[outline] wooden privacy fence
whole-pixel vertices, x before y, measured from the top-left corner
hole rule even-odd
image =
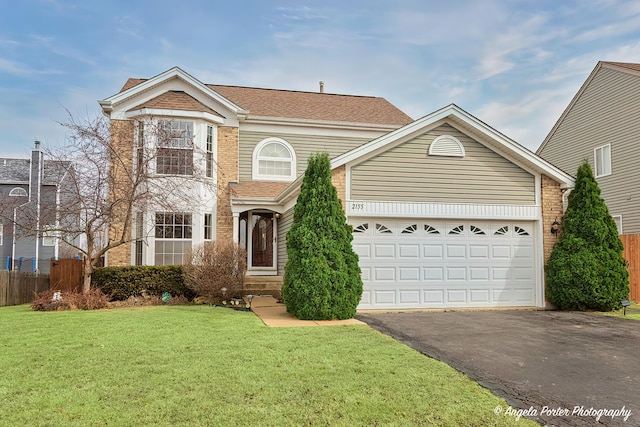
[[[50,271],[50,289],[58,291],[69,292],[82,292],[83,270],[83,263],[82,259],[72,258],[67,259],[51,260]]]
[[[49,289],[49,276],[14,271],[2,270],[0,273],[0,306],[5,306],[23,304],[33,302],[35,294]]]
[[[623,256],[628,263],[630,294],[630,298],[637,303],[640,303],[640,235],[636,234],[629,234],[627,235],[620,235],[624,248]]]

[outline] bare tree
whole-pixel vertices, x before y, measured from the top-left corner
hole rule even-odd
[[[36,226],[31,215],[25,214],[15,225],[25,233],[38,236],[44,233],[52,234],[66,245],[81,254],[84,261],[83,292],[90,291],[91,275],[103,256],[110,250],[146,237],[132,231],[132,220],[135,211],[160,210],[169,211],[195,204],[204,190],[215,197],[215,186],[213,158],[197,148],[193,142],[194,135],[186,131],[172,128],[170,121],[149,117],[135,121],[111,121],[103,115],[78,121],[70,112],[68,122],[61,124],[68,129],[67,145],[46,150],[46,156],[59,167],[58,175],[63,182],[58,189],[58,205],[54,220],[46,221],[47,227]],[[0,201],[0,212],[10,211],[11,207]]]

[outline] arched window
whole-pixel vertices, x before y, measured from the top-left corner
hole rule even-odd
[[[15,187],[10,191],[9,196],[15,196],[13,197],[22,196],[27,196],[27,193],[25,189],[19,187]]]
[[[267,138],[259,143],[254,150],[253,155],[253,179],[260,180],[293,181],[296,177],[296,163],[295,152],[289,143],[282,139],[278,138]]]
[[[449,135],[441,135],[434,139],[429,148],[428,155],[433,156],[463,157],[465,156],[465,152],[464,147],[460,141],[453,136]]]

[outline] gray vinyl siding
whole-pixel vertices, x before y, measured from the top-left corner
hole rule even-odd
[[[289,134],[283,133],[249,132],[240,131],[239,140],[239,177],[240,181],[252,180],[252,159],[254,149],[258,143],[267,138],[272,137],[282,138],[292,146],[296,154],[296,166],[298,176],[304,173],[308,159],[312,153],[326,151],[329,155],[332,158],[344,153],[369,141],[369,139],[363,138],[355,138],[327,136]]]
[[[446,124],[388,150],[375,157],[355,166],[351,170],[351,200],[406,201],[461,203],[510,204],[528,205],[535,204],[535,179],[532,175],[451,126]],[[427,155],[430,143],[437,137],[444,134],[455,136],[463,144],[465,151],[465,158]]]
[[[278,256],[278,275],[284,275],[284,268],[288,259],[287,251],[286,246],[286,235],[290,229],[293,221],[293,214],[294,210],[291,208],[282,215],[278,222],[278,240],[277,244]]]
[[[612,215],[622,215],[623,234],[640,234],[640,199],[637,195],[640,187],[640,174],[638,148],[640,141],[640,121],[637,116],[640,109],[640,77],[608,68],[600,68],[546,144],[539,152],[540,156],[549,161],[566,172],[575,176],[580,163],[586,158],[594,168],[594,148],[611,143],[611,175],[597,178],[603,196]]]

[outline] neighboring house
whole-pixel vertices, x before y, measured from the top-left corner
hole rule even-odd
[[[638,144],[640,137],[640,122],[638,118],[638,110],[640,106],[640,64],[612,62],[599,62],[596,66],[549,133],[536,153],[566,172],[575,175],[580,164],[586,159],[591,164],[603,197],[611,214],[616,222],[620,234],[640,234],[640,200],[638,194],[640,179]]]
[[[30,159],[0,158],[0,253],[2,260],[0,268],[13,270],[49,272],[50,259],[59,256],[59,242],[53,233],[35,233],[37,229],[45,230],[54,228],[56,220],[56,206],[59,201],[58,190],[64,178],[64,167],[57,161],[45,160],[40,147],[40,142],[36,141]],[[17,222],[25,227],[15,226]]]
[[[119,93],[99,102],[116,127],[131,129],[125,155],[134,157],[140,117],[168,120],[193,142],[183,144],[188,160],[210,153],[217,165],[217,195],[174,212],[136,212],[133,230],[140,238],[132,244],[113,249],[108,256],[109,265],[180,263],[187,248],[207,240],[231,240],[242,243],[248,250],[248,281],[281,280],[287,259],[286,240],[307,159],[312,152],[327,151],[332,159],[332,178],[354,231],[353,245],[360,258],[364,288],[360,308],[420,308],[522,306],[545,306],[543,265],[556,239],[549,231],[554,220],[562,216],[562,191],[574,185],[571,177],[453,104],[415,121],[382,98],[211,85],[205,85],[176,67],[148,80],[130,79]]]

